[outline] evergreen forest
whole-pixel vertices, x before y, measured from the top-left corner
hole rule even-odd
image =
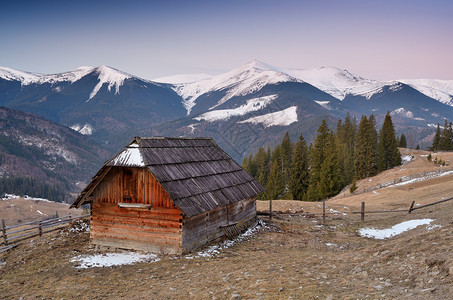
[[[14,177],[12,178],[7,177],[3,178],[0,178],[0,195],[2,196],[8,193],[14,194],[22,196],[27,195],[31,195],[34,197],[44,198],[56,202],[64,202],[67,195],[65,191],[65,187],[61,184],[51,185],[33,178],[27,177]]]
[[[349,185],[352,193],[356,188],[356,181],[376,174],[402,164],[401,156],[398,147],[406,144],[406,139],[404,135],[397,139],[391,116],[388,111],[381,128],[378,132],[375,116],[362,116],[358,126],[356,118],[351,118],[349,114],[342,120],[338,120],[336,132],[329,128],[324,119],[318,129],[313,143],[308,146],[302,134],[294,144],[290,139],[289,133],[285,134],[281,143],[273,149],[260,147],[257,153],[243,159],[242,165],[244,169],[257,179],[267,190],[258,196],[258,199],[289,199],[309,201],[319,201],[336,195]]]
[[[453,151],[453,135],[452,122],[448,123],[448,122],[449,121],[445,120],[444,126],[442,131],[439,123],[437,126],[436,132],[433,140],[432,149],[434,151]]]

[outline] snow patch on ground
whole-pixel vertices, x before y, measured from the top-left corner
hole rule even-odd
[[[363,237],[378,239],[384,239],[392,237],[400,234],[404,232],[415,228],[422,225],[426,225],[431,223],[434,219],[420,219],[416,220],[412,220],[403,222],[395,225],[390,228],[386,229],[363,228],[358,231],[359,235]]]
[[[228,248],[240,243],[248,240],[263,229],[270,229],[263,221],[259,220],[258,221],[255,226],[250,227],[243,233],[239,235],[235,238],[231,240],[227,240],[219,244],[213,245],[202,251],[197,252],[194,254],[185,256],[184,259],[191,259],[205,257],[210,257],[218,255],[221,251]]]
[[[234,116],[239,116],[247,114],[247,113],[259,110],[265,107],[277,98],[277,95],[272,95],[268,96],[256,98],[247,100],[245,104],[233,109],[214,110],[204,113],[200,116],[193,118],[198,121],[204,120],[210,122],[222,120],[227,120]]]
[[[453,174],[453,171],[448,171],[444,172],[434,172],[430,173],[426,176],[421,177],[417,178],[410,179],[407,177],[403,177],[401,178],[402,182],[391,185],[389,186],[393,187],[396,186],[400,186],[416,182],[427,180],[433,178],[440,177]]]
[[[120,253],[109,253],[90,255],[81,255],[74,257],[69,261],[77,263],[76,268],[85,269],[95,267],[109,267],[123,265],[128,265],[137,263],[142,262],[149,262],[147,263],[155,262],[161,260],[154,254],[142,254],[135,252],[129,251],[125,251]]]
[[[249,119],[240,122],[238,123],[243,123],[262,124],[265,128],[273,126],[287,126],[293,123],[298,121],[297,112],[297,106],[293,106],[286,109],[279,111],[259,116],[249,118]]]
[[[404,164],[409,162],[415,159],[415,157],[408,155],[404,156],[402,158],[402,163]]]
[[[29,195],[24,195],[22,198],[26,200],[40,201],[49,202],[54,202],[47,199],[34,197],[27,196]],[[0,199],[5,201],[8,200],[19,199],[22,197],[17,195],[11,194],[3,194],[5,195],[1,198]]]

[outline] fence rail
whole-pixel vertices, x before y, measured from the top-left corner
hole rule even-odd
[[[366,214],[391,213],[401,213],[403,212],[410,213],[415,210],[420,209],[453,200],[453,196],[449,198],[427,204],[414,207],[416,201],[413,201],[408,209],[387,210],[383,210],[365,211],[365,202],[361,203],[361,211],[355,211],[341,212],[343,211],[326,212],[326,205],[324,200],[323,203],[323,212],[317,213],[298,213],[272,212],[272,207],[270,204],[270,210],[266,212],[257,212],[258,215],[266,215],[272,218],[272,215],[281,215],[300,216],[304,216],[308,217],[313,216],[322,216],[324,221],[327,215],[334,215],[361,214],[361,221],[364,221]]]
[[[376,190],[384,188],[393,186],[398,184],[402,184],[411,180],[425,178],[430,179],[440,177],[444,173],[453,171],[453,167],[441,167],[440,169],[432,171],[428,171],[421,173],[410,175],[403,176],[390,181],[373,186],[368,188],[358,189],[352,193],[348,194],[345,192],[350,188],[346,188],[337,196],[342,197],[339,195],[343,194],[343,198],[370,192]]]
[[[40,220],[24,223],[19,225],[11,226],[6,226],[4,220],[2,218],[1,231],[2,238],[0,242],[0,253],[8,250],[15,247],[21,242],[28,239],[61,229],[65,225],[75,220],[83,218],[89,216],[89,214],[85,215],[73,217],[75,216],[70,215],[57,218],[44,220]]]

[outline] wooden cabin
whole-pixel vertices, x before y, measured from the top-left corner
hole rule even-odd
[[[136,137],[125,149],[105,163],[71,206],[79,208],[84,203],[91,203],[91,215],[90,238],[92,243],[96,245],[161,253],[178,254],[186,253],[200,246],[249,227],[256,220],[256,196],[265,189],[226,153],[216,145],[212,138],[144,138]]]

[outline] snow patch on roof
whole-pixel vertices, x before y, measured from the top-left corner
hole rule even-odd
[[[238,123],[243,123],[262,124],[266,128],[272,126],[287,126],[293,123],[298,121],[297,112],[297,106],[293,106],[286,109],[279,111],[259,116],[253,117]]]
[[[247,100],[246,103],[236,108],[232,109],[214,110],[206,112],[199,116],[194,118],[195,120],[199,121],[204,120],[210,122],[222,120],[227,120],[234,116],[238,116],[247,114],[247,113],[259,110],[265,107],[277,98],[277,95],[269,95],[271,96],[260,97]]]
[[[140,149],[133,144],[124,150],[114,158],[112,160],[110,164],[115,165],[121,166],[125,166],[144,167],[145,165],[143,158],[140,152]]]
[[[434,219],[420,219],[416,220],[412,220],[403,222],[395,225],[390,228],[386,229],[363,228],[358,231],[359,235],[363,237],[378,239],[384,239],[392,237],[400,234],[404,232],[415,228],[421,225],[426,225],[431,223]]]

